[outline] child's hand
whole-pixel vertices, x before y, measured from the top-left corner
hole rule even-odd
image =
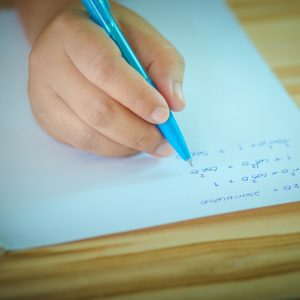
[[[161,94],[148,84],[121,56],[120,51],[99,26],[93,23],[85,12],[82,7],[72,7],[61,12],[41,33],[36,41],[30,54],[29,69],[29,92],[33,113],[37,120],[46,131],[54,137],[63,142],[84,150],[107,156],[125,156],[141,151],[160,156],[167,156],[172,152],[171,148],[154,125],[166,121],[169,115],[169,108],[176,111],[183,109],[184,105],[181,87],[184,67],[183,59],[173,46],[142,18],[131,11],[116,3],[112,3],[112,12],[120,25],[141,62],[158,88]]]

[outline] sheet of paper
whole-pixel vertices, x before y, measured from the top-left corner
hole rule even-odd
[[[185,94],[188,104],[185,112],[176,114],[193,155],[194,169],[174,155],[166,159],[157,159],[145,154],[123,159],[100,158],[60,144],[44,133],[32,118],[26,94],[27,69],[26,56],[29,50],[15,14],[9,10],[0,13],[0,34],[1,38],[0,57],[0,95],[1,179],[0,242],[8,249],[19,249],[58,243],[206,216],[300,200],[300,115],[298,110],[257,52],[226,5],[220,1],[190,1],[188,5],[180,0],[122,1],[133,8],[150,21],[180,50],[186,60]]]

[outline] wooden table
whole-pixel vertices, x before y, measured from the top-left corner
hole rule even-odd
[[[290,204],[206,218],[143,230],[28,251],[5,253],[0,257],[0,299],[98,299],[102,297],[112,299],[287,299],[300,298],[300,203]],[[231,0],[230,4],[256,45],[294,100],[300,105],[300,0]]]

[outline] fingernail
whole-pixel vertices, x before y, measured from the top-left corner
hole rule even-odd
[[[154,122],[159,124],[162,123],[163,123],[168,119],[169,115],[169,109],[162,107],[158,107],[152,112],[151,117]]]
[[[185,106],[185,102],[183,94],[182,84],[178,82],[175,82],[173,86],[173,91],[175,96],[177,100],[181,102],[182,106]]]
[[[166,143],[161,144],[156,150],[154,153],[155,156],[164,157],[171,155],[173,153],[173,149],[169,143],[165,142]]]

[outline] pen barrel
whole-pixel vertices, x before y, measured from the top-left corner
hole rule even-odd
[[[156,125],[163,135],[177,152],[183,160],[190,160],[190,153],[187,146],[181,131],[171,111],[168,119],[165,123]],[[121,51],[122,55],[127,62],[138,72],[142,75],[147,82],[157,90],[156,86],[150,78],[137,58],[128,42],[124,37],[117,24],[113,31],[113,36],[112,38],[116,44],[117,44]]]
[[[120,50],[123,58],[127,61],[128,64],[132,67],[147,81],[153,86],[155,87],[149,76],[142,65],[137,58],[133,50],[127,40],[124,36],[121,30],[115,20],[113,20],[114,25],[112,29],[111,30],[111,36],[110,36]]]
[[[106,0],[82,0],[82,2],[86,8],[90,16],[94,22],[104,29],[109,36],[115,43],[121,51],[123,57],[127,62],[131,66],[152,86],[157,90],[156,87],[142,65],[137,58],[135,54],[109,10],[109,6]],[[180,129],[171,111],[168,119],[165,123],[156,125],[162,134],[177,152],[183,160],[188,160],[191,158],[190,153],[187,146]]]
[[[171,111],[168,119],[165,123],[156,125],[159,130],[172,146],[183,160],[187,161],[192,158],[191,157],[190,152],[184,138],[180,129],[172,113]]]

